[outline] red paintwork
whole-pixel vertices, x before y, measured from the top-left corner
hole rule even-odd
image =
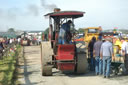
[[[70,60],[74,60],[75,52],[74,54],[75,49],[75,45],[71,45],[73,44],[69,45],[71,44],[66,44],[62,45],[58,45],[58,52],[56,57],[55,55],[56,59],[56,60],[65,61]],[[76,62],[72,63],[63,62],[65,63],[60,62],[62,63],[57,63],[58,69],[59,69],[63,71],[68,71],[66,70],[70,71],[68,70],[73,71],[74,71],[75,67],[75,63]]]
[[[58,38],[59,34],[57,32],[55,35],[55,43],[59,42],[58,41]]]
[[[102,39],[111,38],[113,39],[113,36],[112,35],[110,36],[101,36],[104,38]]]
[[[78,39],[74,39],[74,41],[84,41],[84,38],[80,38]]]
[[[75,70],[75,64],[73,63],[58,63],[57,65],[59,70],[64,71],[70,71],[68,70],[73,71]]]
[[[74,55],[75,57],[74,53],[75,49],[75,45],[70,44],[72,45],[69,44],[65,44],[63,45],[58,45],[58,52],[56,58],[58,60],[74,60]]]
[[[56,13],[49,16],[58,16],[71,15],[83,15],[83,13],[81,12],[64,12],[60,13]]]

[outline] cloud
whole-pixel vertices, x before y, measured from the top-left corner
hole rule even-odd
[[[3,11],[1,7],[0,9],[0,17],[4,16],[3,15]]]
[[[5,18],[6,16],[8,20],[16,20],[17,16],[18,16],[19,10],[18,8],[11,8],[7,10],[5,14]]]
[[[6,20],[8,20],[11,21],[9,20],[13,21],[17,19],[19,18],[17,17],[24,16],[29,16],[27,15],[31,16],[30,15],[34,16],[38,16],[39,14],[39,7],[37,5],[31,4],[33,5],[28,5],[25,9],[27,10],[25,11],[22,9],[14,7],[6,9],[4,9],[0,8],[0,18]]]
[[[35,17],[39,16],[39,13],[40,11],[44,12],[49,11],[53,11],[55,7],[56,8],[58,7],[54,4],[48,4],[47,5],[46,0],[40,0],[41,5],[39,7],[38,5],[33,3],[34,4],[29,4],[23,9],[17,7],[13,7],[5,9],[4,8],[0,8],[0,18],[4,20],[14,21],[18,19],[18,17],[25,16],[23,17],[28,16],[35,16]],[[43,6],[44,10],[42,8]]]
[[[0,8],[0,18],[6,20],[15,20],[16,18],[16,16],[17,8],[10,8],[5,10],[5,9]]]
[[[39,7],[37,5],[33,4],[28,6],[28,10],[29,14],[31,14],[35,16],[38,16],[39,14]]]

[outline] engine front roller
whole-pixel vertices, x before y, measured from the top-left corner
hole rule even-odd
[[[77,41],[76,44],[76,50],[77,60],[76,69],[76,73],[81,74],[86,73],[88,70],[88,64],[86,50],[86,46],[84,41]]]
[[[42,72],[42,76],[51,76],[52,74],[52,67],[53,67],[52,63],[52,59],[53,51],[51,47],[51,42],[47,41],[49,42],[42,42],[41,45],[41,62]]]

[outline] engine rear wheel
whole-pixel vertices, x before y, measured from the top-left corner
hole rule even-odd
[[[87,58],[86,49],[85,42],[83,41],[77,41],[76,44],[76,51],[77,55],[76,53],[77,57],[77,60],[76,71],[78,74],[82,74],[87,72],[88,70],[88,65]]]
[[[42,72],[42,76],[51,76],[52,74],[52,59],[53,51],[51,47],[51,43],[49,42],[42,42],[41,45],[41,62]]]

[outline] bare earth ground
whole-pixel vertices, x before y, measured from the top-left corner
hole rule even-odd
[[[128,76],[115,76],[109,79],[106,79],[101,76],[95,76],[93,72],[91,72],[87,74],[81,75],[77,75],[69,73],[68,74],[64,74],[59,71],[58,71],[55,69],[53,69],[53,76],[49,76],[47,77],[41,76],[41,67],[40,60],[41,62],[40,57],[40,47],[38,46],[26,46],[24,49],[24,54],[25,52],[24,57],[25,55],[24,61],[24,65],[19,68],[23,69],[23,73],[20,73],[24,76],[21,78],[19,78],[19,80],[21,83],[21,85],[128,85]]]

